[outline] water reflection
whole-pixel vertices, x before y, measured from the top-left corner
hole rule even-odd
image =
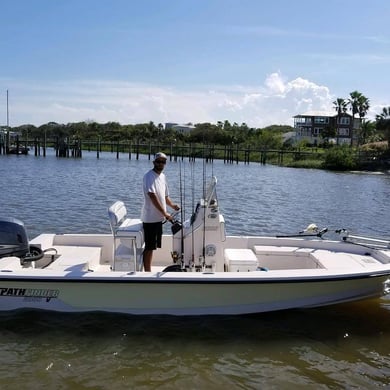
[[[246,316],[202,317],[191,317],[185,318],[162,316],[143,317],[102,313],[78,314],[59,314],[37,311],[26,311],[0,315],[0,339],[3,351],[7,352],[10,366],[33,357],[27,370],[21,370],[21,378],[31,375],[31,370],[57,372],[64,378],[93,382],[98,378],[119,387],[120,377],[128,383],[178,387],[183,384],[194,386],[203,385],[212,386],[215,378],[230,386],[256,387],[262,383],[270,385],[319,384],[338,387],[386,385],[390,367],[389,355],[390,327],[390,315],[385,301],[383,306],[376,300],[317,309],[270,313]],[[104,376],[96,366],[105,369]]]

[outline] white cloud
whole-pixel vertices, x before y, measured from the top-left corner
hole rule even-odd
[[[293,124],[292,116],[310,110],[331,110],[334,98],[327,87],[319,85],[300,76],[288,82],[280,72],[269,74],[261,86],[221,86],[205,87],[194,90],[184,90],[171,87],[147,85],[117,81],[90,81],[42,82],[38,83],[28,82],[19,83],[0,80],[0,89],[4,83],[10,91],[10,125],[15,126],[30,123],[38,126],[51,121],[63,123],[92,120],[102,123],[112,121],[124,124],[147,122],[163,123],[172,121],[182,123],[216,122],[226,120],[239,123],[246,122],[249,126],[262,127],[273,124]]]
[[[234,107],[235,121],[239,123],[244,122],[251,126],[261,127],[272,124],[288,124],[292,125],[292,117],[297,114],[310,110],[320,110],[329,111],[332,106],[332,97],[328,88],[324,86],[320,86],[302,78],[298,78],[291,81],[285,81],[279,72],[268,75],[264,83],[264,87],[259,87],[257,91],[250,92],[245,94],[235,94],[229,97],[228,103],[224,107],[228,112],[233,111],[232,107]]]
[[[285,84],[282,79],[279,73],[274,73],[270,75],[269,75],[265,81],[265,84],[272,93],[279,94],[283,94],[285,90]]]

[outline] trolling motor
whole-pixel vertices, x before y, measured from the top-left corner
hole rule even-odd
[[[19,257],[22,265],[29,262],[36,261],[42,258],[44,254],[40,247],[29,244],[26,230],[23,222],[14,218],[2,218],[0,221],[0,259],[6,257]]]
[[[328,228],[319,229],[316,224],[312,223],[313,224],[308,225],[304,230],[299,232],[298,234],[286,235],[279,235],[275,236],[278,238],[301,237],[315,237],[322,238],[323,235],[328,232]]]
[[[313,224],[309,224],[305,230],[298,233],[302,234],[315,236],[321,238],[322,238],[323,235],[328,232],[328,228],[319,229],[316,224],[312,223]]]

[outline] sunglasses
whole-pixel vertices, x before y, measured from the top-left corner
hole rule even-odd
[[[165,160],[156,160],[155,163],[160,164],[164,164],[165,166],[166,162]]]

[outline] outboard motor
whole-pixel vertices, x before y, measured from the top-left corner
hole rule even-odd
[[[30,251],[28,241],[27,233],[25,228],[23,222],[14,218],[2,218],[0,221],[0,258],[14,256],[21,258],[25,257]]]
[[[6,257],[18,257],[22,266],[28,266],[44,257],[45,252],[52,251],[56,252],[56,248],[49,248],[43,251],[40,246],[29,244],[26,230],[23,222],[14,218],[2,218],[0,221],[0,259]],[[45,266],[46,266],[55,259],[53,254],[50,260]]]

